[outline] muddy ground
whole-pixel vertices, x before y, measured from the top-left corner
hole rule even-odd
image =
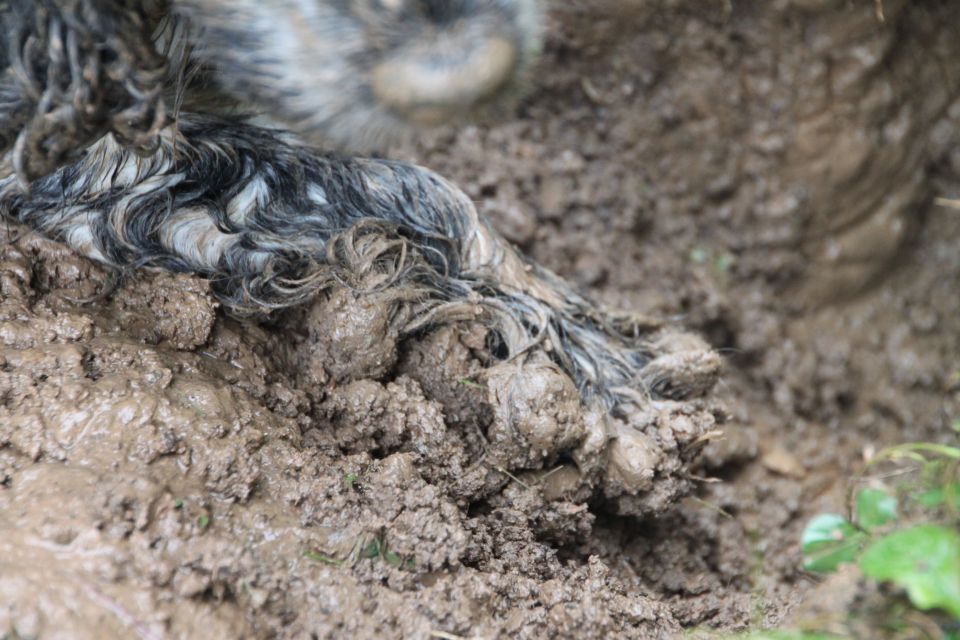
[[[25,638],[456,637],[672,638],[687,629],[741,630],[785,623],[818,583],[799,568],[798,535],[806,519],[819,511],[843,509],[845,483],[872,451],[908,439],[949,440],[960,409],[960,213],[934,199],[960,196],[960,7],[951,1],[793,0],[573,0],[553,5],[546,59],[523,109],[499,125],[437,132],[392,154],[429,165],[457,181],[514,244],[613,308],[643,311],[702,334],[725,358],[725,374],[715,393],[724,432],[685,473],[694,492],[665,509],[629,510],[597,493],[579,491],[563,448],[584,435],[576,401],[561,380],[533,376],[526,406],[533,418],[522,438],[503,431],[483,359],[483,327],[470,325],[441,329],[401,344],[382,332],[376,301],[339,289],[309,308],[259,325],[226,317],[202,280],[150,273],[127,279],[110,295],[83,303],[112,284],[112,275],[54,243],[11,227],[0,257],[0,636]]]

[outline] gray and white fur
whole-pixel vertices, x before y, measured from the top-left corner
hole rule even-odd
[[[303,303],[337,283],[380,271],[404,312],[406,334],[479,315],[492,327],[506,357],[521,358],[533,350],[543,350],[577,382],[585,401],[623,418],[656,398],[681,398],[705,394],[715,382],[717,363],[711,351],[665,354],[652,331],[607,314],[554,275],[523,258],[495,233],[459,188],[429,170],[409,164],[339,154],[377,147],[401,132],[426,124],[497,113],[517,95],[539,52],[542,18],[537,0],[0,0],[6,43],[0,87],[0,212],[117,269],[148,267],[205,275],[224,304],[236,313],[257,315]]]

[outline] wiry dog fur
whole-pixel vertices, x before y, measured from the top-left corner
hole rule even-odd
[[[685,354],[665,354],[650,329],[604,313],[555,276],[522,258],[490,228],[460,189],[426,169],[396,162],[340,156],[329,151],[368,148],[417,123],[488,113],[509,102],[537,55],[541,15],[536,0],[0,0],[6,41],[0,99],[0,140],[5,154],[0,172],[0,205],[4,214],[64,241],[93,259],[122,268],[145,266],[198,273],[210,278],[220,299],[235,312],[256,314],[304,302],[334,284],[371,272],[385,273],[382,286],[394,288],[407,333],[480,314],[492,326],[509,358],[542,349],[575,380],[586,400],[623,417],[659,397],[678,398],[704,394],[716,380],[717,357],[699,346]],[[284,129],[262,123],[266,117]]]

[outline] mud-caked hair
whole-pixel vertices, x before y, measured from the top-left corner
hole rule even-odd
[[[708,394],[718,375],[720,360],[700,339],[676,335],[643,318],[606,311],[553,274],[521,256],[494,229],[459,188],[427,169],[406,163],[350,157],[341,152],[377,146],[411,128],[485,114],[511,104],[539,51],[541,14],[536,0],[0,0],[5,42],[0,79],[0,214],[65,242],[84,255],[119,270],[146,267],[203,275],[228,311],[257,317],[309,301],[344,284],[361,290],[372,281],[400,338],[463,320],[484,322],[490,331],[490,357],[512,367],[551,367],[570,382],[596,420],[583,455],[597,462],[611,441],[610,456],[624,470],[611,484],[632,495],[649,486],[653,449],[681,446],[661,425],[662,417],[689,409],[672,403]],[[500,400],[507,425],[514,397],[508,392]],[[696,428],[685,430],[690,443],[703,443]],[[679,466],[657,472],[683,473]]]

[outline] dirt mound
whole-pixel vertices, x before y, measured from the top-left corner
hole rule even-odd
[[[0,446],[4,483],[0,505],[4,550],[0,578],[1,626],[25,637],[119,637],[134,631],[145,637],[194,637],[378,635],[378,629],[421,638],[435,632],[536,637],[561,629],[580,635],[651,632],[675,625],[665,607],[626,590],[600,561],[564,563],[556,545],[576,545],[591,533],[590,501],[603,501],[618,511],[649,514],[665,509],[694,486],[683,471],[717,421],[705,402],[652,404],[646,432],[585,411],[573,382],[548,360],[484,366],[484,327],[440,328],[417,342],[398,344],[377,294],[338,289],[309,308],[260,327],[220,317],[204,282],[191,278],[141,274],[103,299],[83,306],[76,301],[110,285],[103,271],[50,242],[28,235],[3,247],[2,366]],[[665,336],[681,356],[703,345]]]
[[[811,512],[841,505],[843,478],[870,449],[908,438],[944,438],[945,424],[960,412],[955,357],[959,350],[960,218],[928,206],[932,196],[955,194],[960,84],[960,9],[947,2],[882,2],[882,22],[873,3],[820,0],[745,2],[565,2],[555,7],[547,58],[535,96],[516,119],[497,126],[436,132],[417,147],[395,150],[458,181],[510,239],[546,265],[619,309],[646,312],[698,331],[728,358],[721,407],[712,400],[655,403],[629,427],[582,409],[572,382],[545,358],[524,365],[495,362],[484,326],[466,323],[400,342],[377,294],[338,288],[312,306],[258,325],[225,318],[200,279],[141,273],[121,283],[58,245],[30,235],[6,239],[0,264],[0,632],[40,638],[179,637],[670,637],[686,626],[741,627],[782,621],[812,582],[798,570],[797,532]],[[694,387],[713,366],[703,342],[686,334],[663,330],[664,365]]]

